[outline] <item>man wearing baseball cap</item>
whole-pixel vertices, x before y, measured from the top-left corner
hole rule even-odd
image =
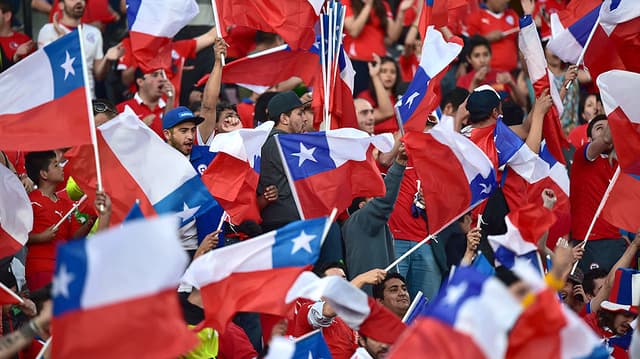
[[[183,106],[180,106],[167,112],[162,120],[163,132],[166,142],[186,156],[190,156],[193,146],[197,126],[205,120],[201,117],[195,116],[191,110]]]
[[[304,113],[304,104],[293,91],[276,94],[269,102],[267,108],[269,119],[276,123],[261,150],[260,176],[257,191],[258,201],[263,221],[263,228],[265,232],[276,229],[290,222],[300,219],[280,157],[274,135],[279,134],[300,133],[304,131],[306,120]]]

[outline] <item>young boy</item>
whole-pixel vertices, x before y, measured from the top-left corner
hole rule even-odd
[[[517,104],[521,106],[525,104],[526,98],[526,94],[521,94],[512,75],[508,72],[500,72],[491,68],[492,51],[488,40],[481,36],[477,35],[470,38],[467,43],[466,58],[472,69],[467,74],[460,77],[457,81],[456,86],[466,89],[471,92],[479,86],[486,84],[494,88],[500,95],[503,101],[510,99]]]
[[[32,231],[29,235],[27,246],[28,250],[26,262],[26,274],[27,284],[31,292],[51,283],[55,267],[55,254],[56,244],[73,237],[86,235],[93,224],[93,219],[86,222],[81,228],[78,223],[73,223],[74,216],[70,216],[62,222],[58,228],[53,228],[74,205],[66,196],[57,196],[56,191],[57,186],[64,181],[64,173],[54,151],[45,151],[41,152],[31,152],[25,156],[25,165],[29,178],[37,185],[37,189],[29,194],[33,210],[34,222]]]

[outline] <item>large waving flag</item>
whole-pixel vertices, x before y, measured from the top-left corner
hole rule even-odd
[[[0,75],[0,150],[16,150],[37,151],[68,147],[91,143],[90,124],[88,117],[86,84],[83,79],[83,64],[78,31],[73,31],[32,54]]]
[[[478,358],[497,359],[504,358],[507,348],[507,334],[521,312],[521,306],[498,279],[483,275],[467,267],[461,267],[456,269],[448,283],[439,293],[428,308],[425,317],[419,318],[413,324],[402,336],[393,348],[388,357],[393,359],[426,356],[437,358]]]
[[[165,213],[177,213],[183,224],[190,223],[194,218],[218,205],[207,189],[187,158],[181,153],[165,143],[160,138],[132,113],[126,112],[99,127],[97,135],[104,181],[104,189],[112,199],[112,220],[114,224],[122,222],[137,199],[143,213],[147,216]],[[96,190],[96,176],[92,149],[88,145],[69,150],[66,155],[69,160],[67,168],[80,187],[90,196]]]
[[[473,142],[442,124],[438,124],[427,133],[409,132],[404,137],[404,143],[417,171],[419,177],[422,181],[422,188],[428,216],[430,234],[436,234],[455,220],[490,196],[496,186],[496,175],[491,161]],[[446,196],[441,195],[446,192]]]
[[[546,90],[550,93],[556,90],[555,85],[550,87],[552,73],[548,70],[545,56],[536,27],[531,16],[526,16],[520,19],[519,46],[520,50],[523,54],[526,61],[529,77],[532,81],[536,98]],[[562,106],[561,100],[559,106],[552,106],[545,115],[543,125],[543,136],[546,142],[548,149],[555,159],[564,164],[565,162],[563,150],[568,148],[569,144],[561,125],[559,118]],[[559,93],[557,98],[559,101]]]
[[[218,201],[230,217],[230,223],[239,224],[246,220],[261,221],[256,195],[256,190],[259,178],[261,148],[274,125],[271,120],[254,129],[241,129],[227,133],[218,134],[214,138],[210,148],[211,152],[217,152],[216,156],[202,176],[202,180],[212,194]]]
[[[345,128],[337,130],[299,134],[287,134],[275,135],[281,153],[283,165],[288,177],[294,198],[301,218],[311,218],[330,214],[333,208],[337,208],[339,213],[349,207],[355,197],[376,197],[385,195],[385,187],[369,148],[372,144],[382,152],[389,152],[393,146],[393,140],[390,134],[371,136],[364,132],[353,128]]]
[[[640,59],[638,55],[640,51],[640,38],[637,33],[640,26],[640,2],[633,0],[605,0],[600,8],[599,21],[594,30],[591,41],[584,48],[584,63],[587,67],[592,78],[597,78],[600,74],[613,69],[617,69],[640,72]]]
[[[405,130],[423,132],[425,125],[425,119],[438,107],[440,100],[440,82],[447,70],[449,65],[458,56],[464,44],[460,38],[454,37],[448,41],[444,39],[442,34],[431,25],[427,31],[421,54],[420,63],[415,75],[403,97],[396,105],[399,118]]]
[[[537,243],[544,233],[548,231],[555,221],[555,215],[548,209],[537,204],[529,204],[516,210],[512,211],[505,217],[505,221],[507,228],[507,232],[501,235],[489,236],[488,239],[491,246],[495,253],[495,259],[507,268],[512,268],[515,263],[516,258],[524,258],[531,261],[532,265],[543,275],[542,264],[538,258],[537,251]]]
[[[496,126],[493,139],[497,153],[498,163],[498,168],[507,165],[528,182],[534,183],[548,176],[550,171],[549,164],[542,159],[527,146],[524,141],[517,136],[513,131],[500,120],[498,120]]]
[[[578,60],[586,44],[590,34],[597,21],[602,1],[598,0],[583,0],[581,1],[571,1],[565,10],[550,15],[552,36],[547,45],[552,52],[564,61],[575,64]]]
[[[26,243],[28,239],[28,234],[32,230],[34,218],[30,200],[22,184],[16,175],[3,165],[0,165],[0,198],[3,198],[0,202],[0,258],[11,256],[20,250]]]
[[[600,88],[603,105],[608,118],[608,122],[613,139],[614,145],[622,171],[631,174],[640,175],[640,110],[637,103],[637,94],[640,89],[640,73],[617,70],[612,70],[600,75],[597,80],[598,87]]]
[[[197,339],[184,322],[176,291],[182,273],[188,262],[188,258],[179,244],[176,218],[162,217],[155,219],[129,222],[124,226],[96,234],[90,239],[76,240],[57,248],[56,269],[52,290],[54,316],[52,324],[56,334],[52,344],[53,357],[76,358],[157,357],[175,358],[187,352],[198,344]]]
[[[222,332],[235,313],[239,311],[258,312],[284,316],[296,298],[286,301],[284,300],[292,285],[307,266],[313,265],[318,259],[322,242],[330,224],[327,217],[305,221],[297,221],[279,229],[245,241],[209,252],[193,261],[184,274],[183,282],[200,289],[204,305],[205,315],[204,325],[212,327]]]
[[[620,173],[618,178],[611,191],[603,209],[601,217],[614,226],[625,230],[635,234],[640,227],[640,216],[637,215],[637,206],[640,201],[640,175],[631,175],[624,173]]]
[[[171,42],[174,36],[198,14],[199,10],[196,0],[127,0],[127,15],[133,55],[138,65],[145,73],[158,69],[171,69]]]
[[[314,26],[318,20],[323,0],[292,0],[275,3],[269,0],[257,0],[253,1],[237,0],[215,0],[215,4],[218,14],[218,20],[215,24],[219,24],[222,36],[226,37],[231,26],[243,26],[280,35],[293,49],[307,49],[313,42],[315,37]]]
[[[310,358],[327,359],[331,358],[331,354],[324,338],[321,330],[318,329],[294,340],[287,339],[281,336],[273,338],[269,344],[269,349],[265,359],[306,359]]]

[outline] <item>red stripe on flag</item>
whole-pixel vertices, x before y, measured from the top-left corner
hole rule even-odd
[[[54,357],[73,359],[96,358],[176,358],[194,348],[200,341],[186,326],[175,289],[170,289],[151,296],[102,306],[92,309],[69,312],[53,319],[52,330],[56,335],[52,342],[52,353]]]
[[[149,34],[131,31],[130,34],[132,53],[138,65],[144,73],[148,73],[158,69],[163,69],[167,72],[171,70],[172,52],[172,48],[171,39],[163,37],[157,37]]]
[[[640,227],[640,217],[637,212],[637,207],[640,202],[640,180],[636,179],[629,175],[621,173],[615,184],[603,209],[601,217],[614,226],[620,228],[624,229],[630,232],[636,232]]]
[[[613,69],[625,70],[626,68],[618,53],[615,43],[609,37],[601,26],[597,24],[592,38],[585,50],[584,59],[584,64],[587,68],[590,74],[592,79],[596,79],[600,74]]]
[[[615,110],[608,115],[608,124],[610,128],[614,145],[620,166],[623,172],[633,174],[640,175],[640,123],[632,123],[623,110],[619,106]]]
[[[4,229],[0,223],[0,258],[2,258],[13,255],[22,248],[24,244],[22,244],[15,239],[8,233]]]
[[[90,128],[86,103],[86,94],[84,86],[71,91],[67,95],[17,114],[6,114],[0,115],[0,147],[5,150],[40,151],[62,148],[91,143]]]

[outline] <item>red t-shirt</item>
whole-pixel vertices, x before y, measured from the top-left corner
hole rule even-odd
[[[254,117],[255,103],[246,102],[242,102],[237,105],[237,112],[239,116],[243,126],[243,128],[247,128],[249,129],[254,127]]]
[[[227,325],[224,333],[220,334],[219,341],[219,348],[218,359],[248,359],[255,358],[257,354],[243,329],[234,323],[230,321]]]
[[[388,118],[379,123],[375,124],[374,129],[374,134],[389,133],[393,133],[399,130],[397,120],[395,115]],[[358,94],[357,98],[361,98],[369,101],[371,105],[375,108],[379,107],[377,103],[373,98],[369,90],[365,90]],[[395,104],[396,100],[391,94],[390,98],[392,105]]]
[[[507,84],[501,84],[497,82],[497,74],[503,71],[498,71],[492,68],[486,75],[484,81],[477,86],[485,85],[485,84],[490,86],[499,93],[503,101],[510,97],[511,87]],[[468,90],[476,73],[476,70],[471,70],[470,72],[457,79],[456,86],[461,87],[470,91],[473,91],[473,89]]]
[[[587,128],[589,124],[583,124],[578,126],[577,126],[569,133],[568,140],[575,148],[579,148],[588,143]]]
[[[344,48],[351,59],[363,61],[373,61],[373,53],[383,57],[386,53],[386,47],[384,41],[386,34],[386,29],[382,28],[381,20],[372,9],[368,19],[359,35],[355,38],[351,37],[345,30],[344,44]],[[346,8],[345,17],[355,17],[351,4],[351,2],[345,3]],[[389,6],[385,0],[383,4],[386,10],[387,19],[393,19],[393,15]]]
[[[152,110],[145,104],[143,102],[137,92],[134,97],[118,104],[117,109],[120,114],[128,106],[135,113],[141,121],[148,115],[153,115],[155,116],[149,127],[161,138],[164,139],[162,120],[164,114],[164,110],[166,106],[165,102],[161,99],[157,106]]]
[[[350,328],[341,318],[335,317],[332,323],[329,327],[322,328],[322,332],[333,359],[349,359],[358,347],[356,332]],[[296,303],[296,314],[294,319],[295,323],[293,333],[290,334],[295,337],[299,337],[316,329],[309,324],[308,317],[309,311],[315,302],[307,299],[299,299]]]
[[[417,187],[418,175],[412,163],[409,163],[405,169],[404,176],[401,182],[399,192],[394,209],[389,219],[388,224],[395,239],[400,239],[420,242],[428,235],[426,227],[427,223],[422,217],[413,217],[411,211],[414,196],[417,191]]]
[[[0,45],[9,59],[13,60],[15,54],[17,49],[20,45],[26,43],[32,39],[28,36],[19,32],[14,32],[11,36],[4,37],[0,37]]]
[[[589,161],[586,157],[586,151],[589,143],[575,150],[570,176],[570,198],[572,226],[572,238],[579,240],[584,240],[589,226],[594,216],[598,206],[618,165],[617,161],[613,160],[611,165],[608,158],[602,155],[598,155],[595,160]],[[590,236],[589,240],[608,238],[620,238],[620,234],[617,228],[599,216],[596,221]]]
[[[48,242],[40,243],[27,243],[28,251],[26,261],[26,275],[42,272],[50,272],[53,274],[55,267],[55,250],[57,244],[71,238],[73,234],[72,215],[60,225],[53,240]],[[58,197],[58,201],[54,202],[49,198],[45,196],[38,190],[34,190],[28,195],[31,201],[34,218],[33,228],[31,233],[36,234],[41,232],[54,225],[73,207],[73,203],[65,197]]]
[[[503,32],[518,28],[518,16],[513,10],[509,9],[500,14],[493,13],[486,9],[482,9],[469,15],[467,19],[467,31],[469,36],[478,34],[484,36],[492,31],[499,30]],[[491,61],[491,67],[499,70],[510,71],[516,68],[518,63],[518,48],[517,43],[518,35],[516,31],[496,42],[491,43],[492,56]]]

